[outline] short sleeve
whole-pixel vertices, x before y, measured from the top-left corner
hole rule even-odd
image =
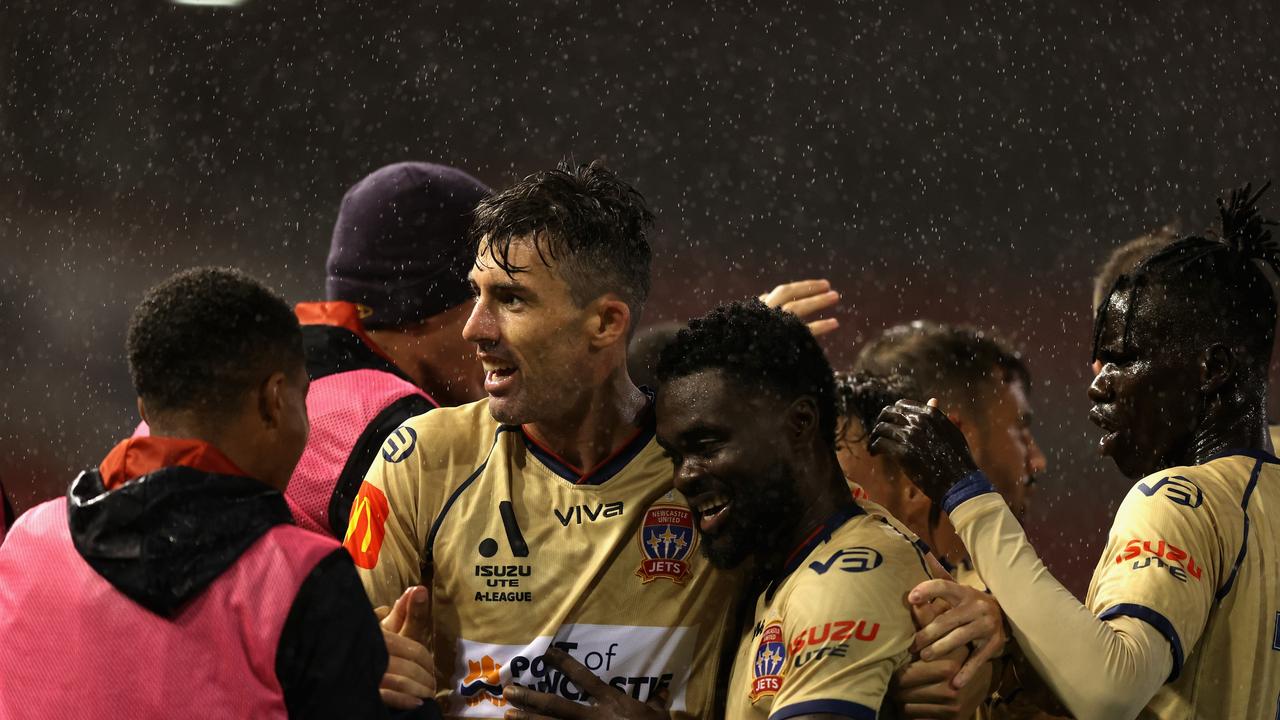
[[[906,662],[915,627],[905,597],[911,588],[928,578],[917,550],[906,539],[886,535],[893,530],[882,528],[889,541],[871,546],[834,547],[811,555],[808,563],[795,571],[803,575],[792,589],[783,610],[781,631],[786,643],[786,663],[780,687],[772,703],[771,720],[826,713],[855,718],[875,718],[893,673]]]
[[[424,459],[418,430],[410,423],[398,428],[387,437],[369,469],[353,501],[343,545],[350,554],[369,599],[375,607],[392,605],[405,589],[422,581],[423,528],[429,526],[431,520],[422,518],[420,488],[424,487]]]
[[[1102,620],[1124,615],[1142,620],[1156,628],[1169,641],[1174,661],[1170,682],[1179,675],[1184,657],[1195,646],[1205,626],[1222,573],[1222,544],[1198,482],[1187,475],[1155,474],[1137,483],[1123,500],[1109,535],[1107,547],[1091,582],[1088,606]]]

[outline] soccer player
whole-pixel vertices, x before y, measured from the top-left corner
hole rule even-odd
[[[302,334],[288,305],[256,281],[234,270],[200,269],[180,273],[150,290],[131,318],[127,353],[139,408],[154,434],[123,441],[72,483],[66,497],[44,503],[21,516],[0,551],[0,718],[169,717],[343,718],[385,716],[377,687],[388,656],[348,554],[332,539],[293,527],[282,494],[308,434]]]
[[[906,663],[915,627],[904,594],[929,575],[918,547],[889,524],[862,511],[852,499],[836,458],[835,435],[837,423],[833,372],[812,334],[798,318],[754,300],[722,306],[691,323],[663,353],[659,367],[658,438],[675,465],[675,484],[697,513],[700,547],[716,566],[728,570],[752,560],[758,594],[748,611],[733,660],[723,715],[729,718],[876,718],[894,670]],[[508,697],[529,711],[572,718],[555,698],[509,687]],[[581,679],[609,705],[618,702],[597,680]]]
[[[939,397],[965,435],[979,464],[1019,519],[1025,516],[1036,475],[1046,470],[1046,459],[1031,433],[1032,413],[1029,403],[1030,375],[1026,365],[1005,343],[972,328],[918,321],[888,329],[859,352],[855,368],[881,375],[899,375],[912,382],[925,397]],[[949,520],[931,503],[927,534],[922,535],[960,582],[985,590]]]
[[[677,718],[705,717],[712,711],[718,656],[740,584],[737,574],[715,571],[698,550],[695,514],[673,488],[670,461],[654,441],[653,401],[633,385],[626,370],[627,341],[643,309],[649,288],[651,215],[639,193],[603,167],[595,164],[536,173],[479,204],[475,222],[474,307],[463,334],[479,350],[488,398],[469,405],[432,411],[409,421],[391,436],[364,481],[346,540],[373,604],[387,605],[407,587],[422,582],[431,588],[434,670],[449,717],[501,717],[508,706],[501,689],[513,681],[578,700],[580,692],[542,659],[549,648],[562,648],[636,699],[647,700],[665,689]]]
[[[1272,553],[1280,541],[1273,505],[1280,502],[1280,461],[1268,452],[1264,407],[1276,316],[1274,290],[1258,262],[1276,267],[1276,248],[1247,185],[1221,204],[1222,239],[1189,236],[1172,243],[1115,281],[1097,316],[1093,357],[1103,364],[1090,389],[1091,419],[1105,431],[1099,447],[1129,478],[1140,479],[1122,502],[1083,606],[1048,574],[1016,522],[972,460],[961,434],[938,409],[904,401],[883,413],[873,447],[898,459],[922,488],[949,511],[978,568],[1009,617],[1020,645],[1070,711],[1078,717],[1231,718],[1275,717],[1279,692],[1280,580]]]

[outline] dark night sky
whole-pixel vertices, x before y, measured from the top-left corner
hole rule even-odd
[[[1275,43],[1277,7],[1270,2],[984,3],[638,3],[296,3],[249,1],[239,9],[177,7],[159,2],[16,2],[0,10],[0,243],[6,261],[0,269],[0,366],[10,386],[0,401],[0,474],[20,509],[57,492],[76,469],[95,462],[134,422],[122,341],[127,314],[148,285],[181,267],[211,262],[243,266],[298,301],[318,295],[336,203],[347,186],[379,165],[408,158],[459,165],[497,187],[567,156],[604,159],[650,198],[659,219],[651,319],[685,317],[726,298],[763,291],[784,280],[825,275],[844,293],[841,331],[825,342],[837,364],[849,361],[859,341],[891,323],[922,316],[998,328],[1021,343],[1035,376],[1039,437],[1052,462],[1030,524],[1053,566],[1082,590],[1125,481],[1092,451],[1097,436],[1086,420],[1090,274],[1111,246],[1177,216],[1193,228],[1208,223],[1220,188],[1274,174],[1280,143]]]

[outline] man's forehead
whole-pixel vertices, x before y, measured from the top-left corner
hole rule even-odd
[[[718,423],[741,420],[745,417],[757,416],[766,410],[764,406],[772,395],[762,388],[751,388],[722,369],[709,368],[676,378],[663,385],[659,394],[658,411],[681,424]]]
[[[470,280],[478,283],[482,280],[491,281],[525,283],[547,277],[558,278],[551,265],[554,261],[544,252],[540,252],[532,236],[524,236],[510,239],[509,244],[499,252],[501,246],[492,245],[487,236],[480,241],[472,267],[468,274]],[[510,272],[498,263],[499,258],[514,272]]]

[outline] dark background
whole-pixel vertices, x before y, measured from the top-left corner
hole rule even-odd
[[[998,328],[1021,344],[1036,380],[1037,434],[1051,462],[1029,525],[1052,568],[1082,592],[1125,481],[1093,451],[1097,434],[1086,420],[1091,273],[1111,246],[1178,216],[1193,228],[1209,223],[1219,188],[1274,174],[1279,145],[1274,2],[982,3],[964,9],[952,2],[639,3],[284,3],[250,0],[241,8],[193,8],[154,2],[13,3],[0,7],[0,377],[0,476],[19,510],[60,492],[76,470],[95,463],[136,421],[122,346],[127,315],[148,285],[185,266],[214,263],[242,266],[296,300],[318,297],[335,206],[347,186],[383,163],[415,158],[458,165],[497,187],[567,156],[605,160],[646,194],[660,219],[650,320],[687,317],[722,299],[761,292],[785,280],[822,275],[844,293],[840,330],[825,342],[837,364],[849,362],[860,341],[891,323],[922,316]]]

